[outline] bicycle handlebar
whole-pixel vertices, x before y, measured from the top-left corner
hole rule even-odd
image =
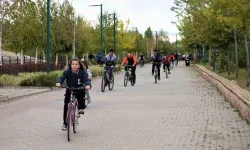
[[[61,88],[65,88],[71,90],[69,91],[77,90],[81,90],[85,89],[85,87],[87,86],[83,85],[82,86],[77,88],[73,87],[69,88],[71,87],[63,86],[61,86]]]

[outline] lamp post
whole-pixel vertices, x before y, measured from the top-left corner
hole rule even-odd
[[[48,74],[50,71],[50,0],[47,0],[47,64],[46,69]]]
[[[116,13],[112,13],[114,14],[107,14],[109,15],[113,15],[114,26],[113,29],[113,39],[114,37],[113,46],[114,52],[116,52],[116,22],[117,16],[116,18]]]
[[[157,31],[153,31],[151,32],[156,32],[156,48],[158,51],[158,36]]]
[[[100,6],[101,10],[100,8],[100,47],[101,47],[100,51],[102,55],[103,56],[104,56],[103,49],[103,23],[102,25],[103,21],[102,22],[103,18],[102,11],[103,7],[102,6],[104,5],[101,4],[99,5],[88,5],[91,7]]]

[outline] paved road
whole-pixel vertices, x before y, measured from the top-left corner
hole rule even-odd
[[[93,101],[86,111],[86,115],[80,119],[79,132],[73,136],[72,142],[67,142],[66,136],[66,132],[61,131],[62,120],[63,90],[55,91],[34,96],[7,104],[0,105],[0,150],[29,149],[43,150],[82,149],[105,149],[109,150],[128,149],[165,149],[173,150],[177,149],[186,150],[198,150],[202,149],[207,150],[223,149],[228,150],[247,150],[250,143],[250,126],[238,114],[223,98],[211,85],[204,80],[190,67],[184,67],[183,65],[174,69],[169,79],[162,78],[159,84],[155,85],[149,71],[151,67],[147,66],[143,69],[137,68],[137,82],[136,86],[123,87],[123,75],[116,75],[114,91],[106,91],[101,94],[99,86],[101,81],[98,79],[94,81],[94,87],[91,94]]]

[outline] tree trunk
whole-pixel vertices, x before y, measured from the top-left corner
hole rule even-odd
[[[36,47],[35,54],[35,64],[37,64],[38,54],[38,47]]]
[[[212,66],[212,50],[210,46],[209,49],[209,65]]]
[[[246,55],[247,69],[248,70],[247,77],[247,83],[246,84],[248,88],[250,81],[250,68],[249,55],[248,44],[247,35],[246,26],[243,27],[244,31],[244,38],[246,50]]]
[[[20,53],[21,57],[20,55],[21,59],[21,65],[23,65],[23,50],[21,50],[21,55]]]
[[[230,48],[231,46],[229,44],[227,53],[228,55],[228,62],[227,60],[228,64],[228,76],[232,75],[231,74],[231,68],[230,63],[231,65],[230,60]]]
[[[57,67],[58,63],[58,53],[56,53],[56,59],[55,64]]]
[[[234,29],[234,34],[235,48],[235,55],[236,59],[234,60],[236,60],[235,64],[236,62],[236,66],[235,70],[236,74],[236,78],[238,78],[238,51],[237,38],[237,32],[235,27]]]
[[[66,55],[66,66],[70,65],[69,64],[68,59],[68,55]]]
[[[45,56],[45,52],[44,51],[42,52],[43,56],[43,62],[46,62]]]

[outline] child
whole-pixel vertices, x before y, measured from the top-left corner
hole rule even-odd
[[[90,70],[89,71],[87,61],[82,61],[83,67],[83,69],[87,72],[88,76],[88,77],[91,83],[92,78],[92,74]],[[91,102],[91,98],[89,92],[89,90],[86,90],[85,92],[87,96],[88,103],[90,104]]]
[[[64,71],[62,75],[57,81],[56,86],[59,87],[61,86],[65,79],[66,79],[67,86],[70,88],[71,87],[80,87],[84,84],[86,85],[85,89],[90,89],[91,85],[90,81],[86,72],[83,71],[83,67],[80,62],[79,59],[73,58],[70,62],[67,70]],[[64,130],[64,132],[67,128],[66,118],[67,114],[68,104],[70,101],[70,96],[71,94],[69,90],[67,88],[65,95],[64,103],[63,122],[62,130]],[[80,114],[84,114],[84,108],[83,99],[85,96],[85,90],[79,90],[75,92],[76,99],[77,97],[79,112]]]
[[[162,60],[163,66],[163,70],[165,73],[165,68],[167,67],[169,73],[170,71],[169,67],[170,65],[170,59],[165,55]]]

